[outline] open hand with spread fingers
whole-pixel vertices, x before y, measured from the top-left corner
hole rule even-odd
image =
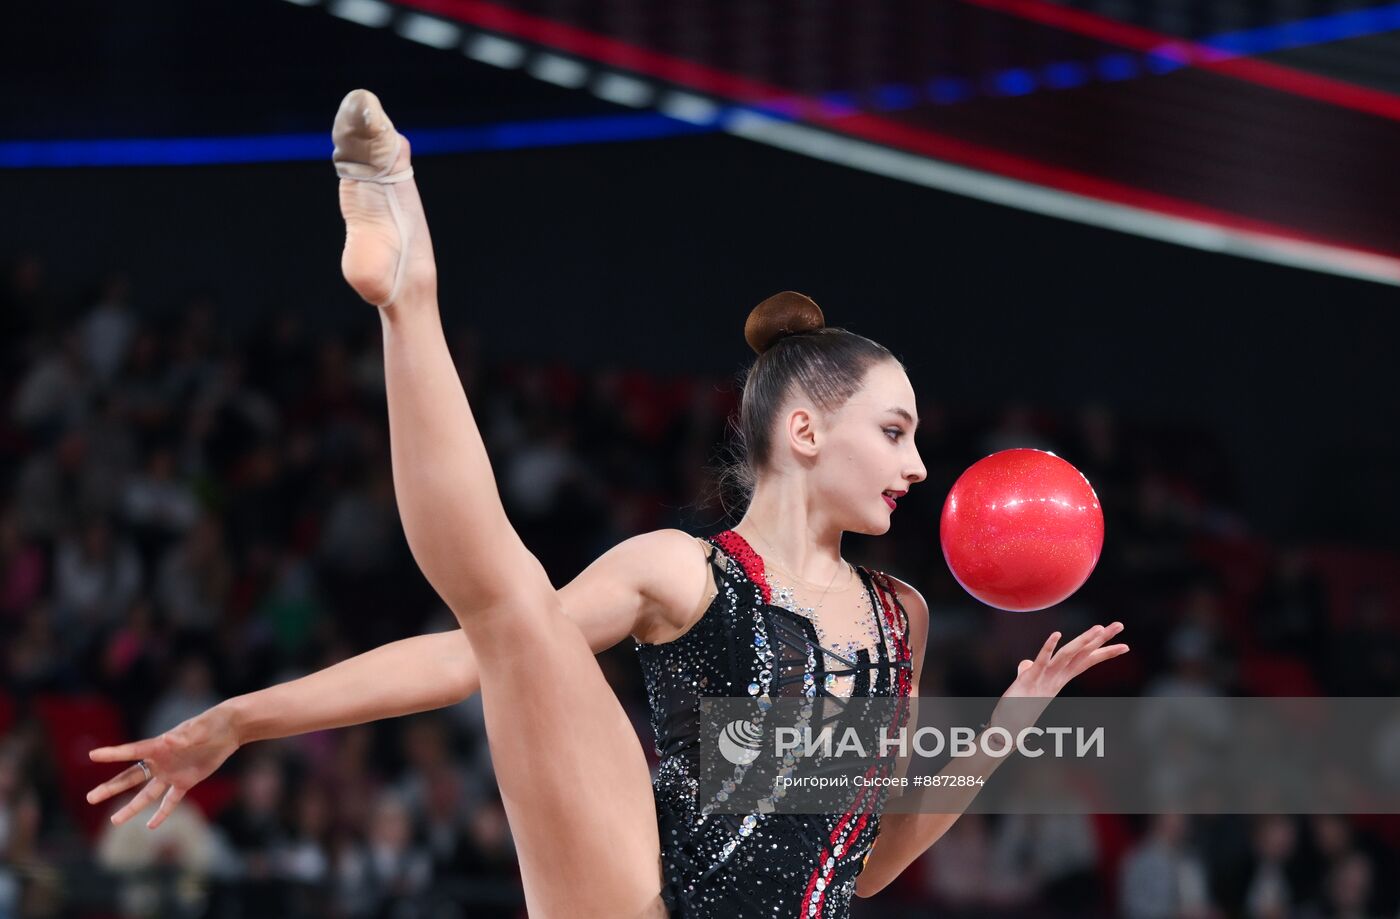
[[[1023,660],[1019,663],[1017,677],[1002,697],[1027,697],[1052,698],[1072,679],[1097,664],[1128,652],[1129,648],[1126,644],[1104,644],[1123,630],[1123,624],[1116,621],[1107,626],[1096,625],[1056,650],[1061,633],[1056,631],[1049,636],[1034,660]]]
[[[146,824],[151,829],[158,827],[171,813],[192,787],[211,774],[241,746],[230,717],[224,709],[215,706],[156,737],[121,745],[94,749],[88,754],[93,761],[110,763],[135,762],[111,779],[89,791],[85,799],[92,805],[137,787],[141,790],[111,816],[112,823],[121,825],[160,798],[160,806]]]
[[[1049,636],[1034,660],[1026,659],[1019,662],[1017,677],[1001,698],[989,723],[1004,728],[1014,735],[1020,730],[1033,725],[1050,702],[1071,679],[1099,663],[1125,654],[1130,648],[1125,644],[1104,644],[1123,630],[1123,623],[1115,621],[1108,626],[1096,625],[1056,650],[1061,634],[1058,630]],[[1028,700],[1024,702],[1008,703],[1010,699]]]

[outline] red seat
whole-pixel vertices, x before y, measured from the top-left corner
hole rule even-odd
[[[1400,815],[1390,814],[1358,814],[1351,817],[1352,821],[1358,826],[1368,830],[1393,850],[1400,849]]]
[[[93,837],[106,819],[107,807],[89,805],[84,798],[88,790],[121,770],[116,764],[93,763],[87,754],[92,748],[123,743],[128,739],[120,711],[102,697],[85,695],[70,696],[52,694],[37,697],[35,710],[47,733],[58,777],[60,791],[72,817]]]
[[[198,807],[201,813],[211,820],[216,819],[231,805],[238,792],[238,782],[234,778],[216,773],[190,789],[181,807],[192,804]]]
[[[1246,657],[1241,663],[1240,677],[1243,688],[1247,695],[1276,697],[1315,696],[1320,694],[1320,689],[1314,676],[1308,666],[1300,660],[1282,655],[1261,655]]]
[[[1103,903],[1117,903],[1117,888],[1121,861],[1133,844],[1134,833],[1128,817],[1120,814],[1100,814],[1091,815],[1094,827],[1098,853],[1096,869],[1103,888]]]
[[[1337,627],[1344,627],[1351,624],[1351,617],[1363,594],[1374,591],[1389,599],[1392,607],[1400,603],[1400,567],[1395,552],[1350,548],[1319,547],[1308,552],[1309,559],[1327,582],[1332,624]]]

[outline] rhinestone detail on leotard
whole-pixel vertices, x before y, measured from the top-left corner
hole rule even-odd
[[[773,812],[782,791],[765,789],[756,813],[722,814],[713,801],[698,800],[697,759],[701,698],[732,696],[757,698],[761,713],[774,698],[832,696],[833,682],[825,679],[836,666],[852,674],[840,681],[852,684],[851,695],[908,696],[911,668],[904,611],[884,575],[858,567],[876,640],[866,647],[823,648],[815,621],[785,606],[765,575],[762,558],[734,530],[706,539],[717,592],[702,617],[680,638],[661,644],[637,643],[660,761],[654,780],[665,880],[664,896],[673,916],[702,919],[740,916],[845,919],[856,879],[878,831],[879,813],[863,812],[860,798],[846,814],[785,814]],[[729,795],[744,782],[747,773],[737,766],[715,795]]]

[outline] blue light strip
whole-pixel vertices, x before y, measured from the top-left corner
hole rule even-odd
[[[1241,55],[1257,55],[1342,40],[1364,37],[1400,29],[1400,3],[1349,11],[1253,29],[1221,34],[1196,42],[1220,51]]]
[[[0,141],[0,168],[46,168],[202,165],[319,160],[329,162],[332,146],[328,131],[304,134],[187,138],[35,141]],[[717,131],[719,122],[695,124],[654,112],[637,113],[446,128],[404,130],[417,155],[454,154],[595,143],[637,141]]]
[[[839,116],[867,111],[886,112],[906,110],[930,103],[940,106],[963,104],[981,97],[1001,98],[1023,96],[1038,92],[1076,89],[1094,82],[1112,83],[1168,73],[1192,66],[1180,48],[1184,42],[1217,51],[1212,60],[1227,60],[1400,30],[1400,2],[1385,6],[1330,15],[1249,30],[1221,34],[1211,38],[1173,40],[1149,52],[1111,51],[1089,61],[1055,61],[1039,67],[1014,67],[977,76],[938,75],[920,84],[891,83],[860,92],[831,90],[818,97],[825,115]],[[792,114],[800,110],[800,99],[787,100],[785,113],[782,101],[763,104],[757,108],[769,114]]]
[[[37,141],[0,141],[0,169],[196,165],[328,160],[332,147],[327,132],[304,134],[218,137]],[[888,84],[869,93],[829,92],[822,96],[823,107],[831,114],[857,113],[867,105],[875,111],[898,111],[930,102],[939,105],[961,104],[980,96],[1007,97],[1078,88],[1094,81],[1113,82],[1166,73],[1189,66],[1168,43],[1157,52],[1143,54],[1117,51],[1088,62],[1059,61],[1037,68],[1012,68],[978,77],[938,76],[920,85]],[[417,154],[448,154],[654,139],[716,131],[731,113],[720,109],[713,121],[697,123],[652,112],[434,129],[405,130]],[[1257,55],[1400,30],[1400,2],[1193,40],[1228,57]]]
[[[495,124],[491,125],[403,131],[413,146],[414,153],[444,154],[609,142],[635,141],[712,132],[718,130],[720,121],[699,124],[673,118],[656,111],[581,118]]]
[[[1119,82],[1151,75],[1160,75],[1191,66],[1182,56],[1178,42],[1166,42],[1157,50],[1143,53],[1116,50],[1089,61],[1056,61],[1038,68],[1018,67],[993,72],[977,77],[941,75],[920,84],[888,84],[860,95],[858,106],[855,93],[833,92],[823,95],[823,101],[842,99],[847,110],[899,111],[925,104],[958,105],[980,97],[1016,97],[1038,92],[1075,89],[1093,82]],[[1197,39],[1180,39],[1219,52],[1217,60],[1259,55],[1400,30],[1400,2],[1383,6],[1344,12]]]

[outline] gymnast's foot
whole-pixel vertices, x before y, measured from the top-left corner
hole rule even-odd
[[[333,160],[340,182],[339,195],[341,211],[346,223],[346,241],[342,256],[342,271],[347,281],[366,302],[383,307],[435,296],[436,272],[426,220],[410,166],[410,143],[395,129],[375,94],[358,88],[344,98],[337,113],[332,131],[335,146]]]

